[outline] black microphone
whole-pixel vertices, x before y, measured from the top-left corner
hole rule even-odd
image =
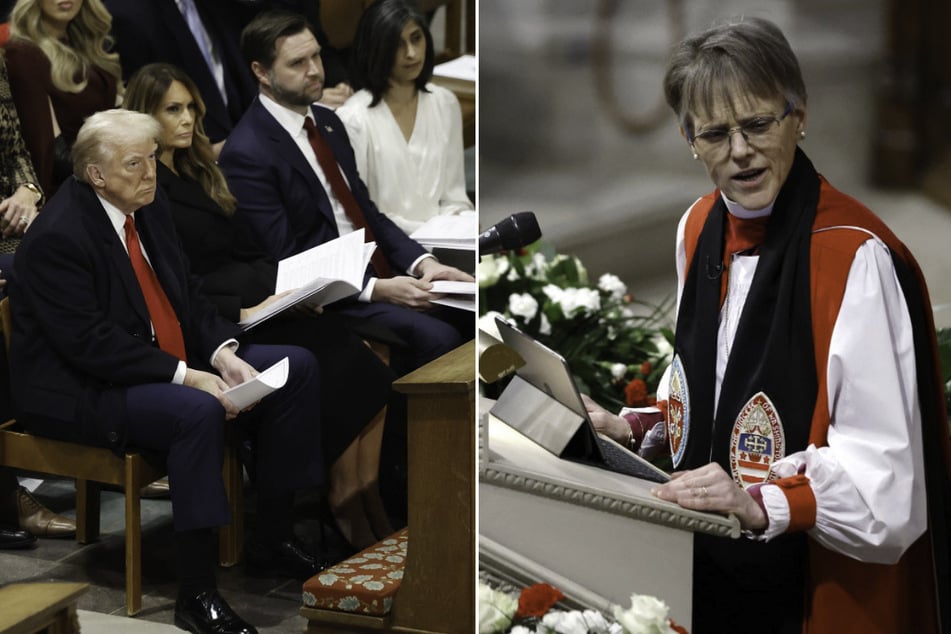
[[[711,259],[708,255],[706,258],[706,273],[707,279],[711,280],[715,280],[719,278],[722,274],[724,267],[722,262],[718,262],[715,266],[712,264]]]
[[[537,241],[541,236],[541,232],[533,211],[522,211],[514,214],[490,227],[479,236],[479,255],[481,256],[523,247]]]

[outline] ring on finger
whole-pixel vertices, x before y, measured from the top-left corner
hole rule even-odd
[[[702,486],[701,488],[701,492],[700,497],[705,498],[708,496],[708,490],[706,486]]]

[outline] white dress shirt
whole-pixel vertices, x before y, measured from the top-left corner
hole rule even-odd
[[[305,119],[311,119],[316,124],[309,109],[304,116],[278,103],[263,92],[259,96],[262,105],[288,134],[300,150],[303,156],[319,180],[330,202],[339,235],[343,235],[354,231],[354,227],[346,213],[342,204],[336,197],[325,174],[318,163],[304,127]],[[359,296],[360,301],[368,302],[371,298],[376,278],[370,278]],[[406,273],[411,276],[420,262],[424,259],[434,257],[430,254],[424,254],[415,260]],[[340,170],[345,182],[352,189],[345,173]],[[321,104],[315,103],[319,107],[326,107]]]

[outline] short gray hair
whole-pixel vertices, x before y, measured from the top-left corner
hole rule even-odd
[[[124,109],[112,109],[95,113],[86,119],[79,131],[75,142],[71,150],[74,176],[81,182],[88,182],[86,169],[89,165],[101,163],[112,158],[119,149],[150,140],[159,141],[162,128],[158,121],[148,114]]]
[[[667,103],[674,111],[680,124],[689,135],[693,134],[693,115],[701,113],[709,116],[717,99],[735,107],[737,100],[753,98],[770,99],[781,96],[795,109],[806,105],[807,96],[798,61],[783,33],[775,24],[765,19],[739,17],[687,37],[675,47],[668,60],[664,81],[664,90]]]

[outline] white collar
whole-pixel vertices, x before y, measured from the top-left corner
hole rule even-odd
[[[728,210],[731,215],[744,219],[750,219],[764,217],[770,215],[775,204],[775,200],[765,207],[757,210],[748,210],[738,203],[729,199],[721,191],[721,197],[726,205]]]
[[[126,214],[120,210],[114,205],[101,196],[97,191],[96,195],[106,212],[109,219],[114,228],[120,235],[124,234],[124,230],[125,220],[127,216],[133,216],[134,220],[134,212],[131,214]]]

